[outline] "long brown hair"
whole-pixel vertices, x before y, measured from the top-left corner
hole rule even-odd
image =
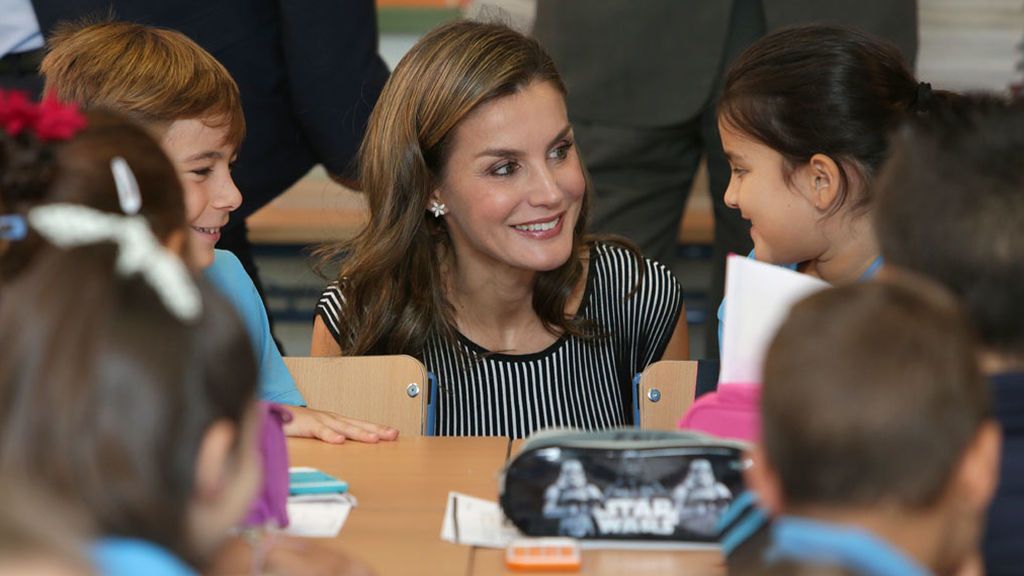
[[[443,219],[428,218],[427,199],[442,177],[456,128],[472,112],[486,102],[516,93],[537,82],[549,82],[564,95],[566,89],[552,60],[538,42],[499,24],[459,21],[438,28],[421,39],[400,62],[386,84],[369,121],[367,133],[360,152],[360,181],[369,199],[370,223],[353,239],[320,249],[321,269],[332,261],[341,260],[338,278],[345,302],[345,312],[339,320],[341,351],[352,355],[405,353],[420,357],[426,340],[433,335],[455,339],[454,311],[446,297],[442,266],[451,244]],[[584,236],[589,210],[590,178],[574,231],[574,254],[558,269],[537,274],[532,306],[549,331],[588,337],[595,333],[590,321],[565,315],[566,301],[584,273],[583,260],[590,242]]]
[[[203,310],[197,323],[184,323],[168,311],[148,282],[140,276],[123,277],[116,270],[117,247],[99,243],[67,250],[53,248],[42,252],[32,266],[6,287],[0,305],[0,474],[30,481],[33,486],[83,509],[100,535],[134,537],[151,541],[199,566],[203,560],[188,532],[188,509],[194,494],[195,465],[202,438],[212,423],[224,420],[240,427],[257,395],[257,368],[249,340],[232,307],[210,286],[198,280]]]

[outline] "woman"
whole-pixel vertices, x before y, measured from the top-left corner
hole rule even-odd
[[[439,382],[438,433],[450,435],[505,435],[520,437],[553,425],[595,429],[631,423],[631,379],[654,360],[686,358],[688,345],[681,288],[666,267],[643,258],[624,242],[585,236],[590,190],[566,114],[563,84],[551,60],[537,42],[500,25],[458,21],[427,34],[400,62],[378,100],[361,152],[361,182],[370,200],[370,223],[358,237],[322,251],[328,261],[344,256],[337,282],[329,286],[320,300],[311,349],[314,355],[410,354],[421,359]]]

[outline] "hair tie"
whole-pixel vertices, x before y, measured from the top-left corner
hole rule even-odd
[[[160,245],[142,216],[121,216],[74,204],[51,204],[34,208],[29,211],[27,219],[33,228],[54,245],[64,248],[88,245],[103,242],[114,242],[118,248],[116,271],[122,277],[140,273],[171,313],[184,322],[195,321],[201,312],[201,296],[183,262]]]
[[[27,226],[23,216],[15,214],[8,214],[4,215],[0,215],[0,239],[10,241],[19,241],[24,239],[27,235]]]
[[[931,108],[933,97],[933,93],[931,84],[926,82],[919,82],[917,88],[914,101],[912,104],[913,109],[920,114],[924,114],[929,112]]]

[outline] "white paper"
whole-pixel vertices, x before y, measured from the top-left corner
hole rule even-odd
[[[726,301],[723,326],[720,375],[719,383],[761,384],[764,357],[774,336],[793,304],[812,293],[828,287],[827,283],[819,279],[782,267],[757,261],[743,256],[731,255],[727,260],[725,293]],[[813,338],[814,334],[808,334],[807,338]]]
[[[288,535],[306,537],[334,537],[338,535],[346,520],[354,504],[354,500],[349,494],[317,494],[290,496],[287,502],[287,509],[289,520],[289,525],[283,532]]]
[[[505,548],[513,540],[523,536],[516,528],[507,523],[504,514],[497,503],[454,492],[449,492],[441,533],[442,540],[458,544],[494,548]]]

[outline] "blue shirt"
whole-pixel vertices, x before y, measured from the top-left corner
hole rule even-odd
[[[999,484],[995,497],[989,509],[986,532],[983,541],[983,550],[986,572],[990,576],[1020,574],[1024,561],[1024,548],[1020,545],[1024,540],[1024,371],[1017,371],[990,376],[994,413],[1003,430],[1003,442]]]
[[[270,333],[269,322],[263,303],[252,281],[238,260],[231,252],[216,249],[214,263],[204,271],[205,278],[215,286],[235,307],[237,312],[244,322],[251,338],[259,369],[259,387],[261,400],[283,404],[302,406],[306,404],[283,360]]]
[[[165,549],[147,541],[138,539],[112,537],[102,539],[93,545],[90,556],[96,569],[101,576],[198,576],[198,572]]]
[[[866,530],[791,516],[781,516],[773,522],[771,544],[765,554],[765,561],[768,566],[778,562],[789,562],[800,565],[840,567],[861,576],[928,576],[932,573],[908,556]]]

